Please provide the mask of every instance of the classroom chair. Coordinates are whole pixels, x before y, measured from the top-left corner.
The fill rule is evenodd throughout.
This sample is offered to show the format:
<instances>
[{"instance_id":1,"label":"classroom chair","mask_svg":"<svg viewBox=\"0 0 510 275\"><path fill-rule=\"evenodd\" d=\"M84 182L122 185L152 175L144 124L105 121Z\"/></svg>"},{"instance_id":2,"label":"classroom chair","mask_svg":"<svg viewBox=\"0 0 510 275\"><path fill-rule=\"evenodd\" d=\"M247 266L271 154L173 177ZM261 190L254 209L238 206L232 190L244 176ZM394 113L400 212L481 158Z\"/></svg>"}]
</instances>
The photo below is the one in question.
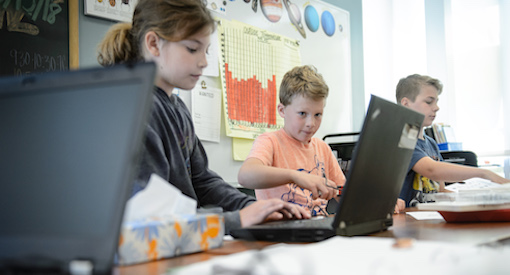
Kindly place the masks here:
<instances>
[{"instance_id":1,"label":"classroom chair","mask_svg":"<svg viewBox=\"0 0 510 275\"><path fill-rule=\"evenodd\" d=\"M469 166L478 167L477 155L474 152L470 151L441 151L441 154L445 162L447 162L465 165Z\"/></svg>"},{"instance_id":2,"label":"classroom chair","mask_svg":"<svg viewBox=\"0 0 510 275\"><path fill-rule=\"evenodd\" d=\"M357 142L360 132L348 132L350 133L345 133L329 134L324 136L323 139L331 148L336 155L338 161L344 175L347 175L351 159L352 159L352 154ZM344 141L331 142L327 142L327 138L330 140L334 138L339 138Z\"/></svg>"}]
</instances>

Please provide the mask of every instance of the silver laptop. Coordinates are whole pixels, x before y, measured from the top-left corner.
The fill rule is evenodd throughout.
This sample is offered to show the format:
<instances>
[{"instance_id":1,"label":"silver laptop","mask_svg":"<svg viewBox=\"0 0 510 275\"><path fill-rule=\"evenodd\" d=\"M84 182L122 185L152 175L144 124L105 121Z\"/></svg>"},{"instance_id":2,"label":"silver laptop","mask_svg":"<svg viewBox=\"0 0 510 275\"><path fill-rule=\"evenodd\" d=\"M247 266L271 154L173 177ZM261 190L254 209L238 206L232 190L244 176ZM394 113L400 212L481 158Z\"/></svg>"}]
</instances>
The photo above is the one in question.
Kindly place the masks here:
<instances>
[{"instance_id":1,"label":"silver laptop","mask_svg":"<svg viewBox=\"0 0 510 275\"><path fill-rule=\"evenodd\" d=\"M354 149L351 166L346 176L347 180L334 216L326 218L320 217L307 220L279 221L234 230L230 233L235 238L284 242L309 242L320 241L336 235L350 236L363 235L386 230L391 226L393 221L392 217L397 199L402 187L411 157L424 119L423 115L404 107L372 95L370 103L358 141Z\"/></svg>"},{"instance_id":2,"label":"silver laptop","mask_svg":"<svg viewBox=\"0 0 510 275\"><path fill-rule=\"evenodd\" d=\"M136 162L152 100L152 94L155 72L154 64L141 64L32 75L0 78L0 210L0 274L57 274L61 273L100 274L110 274L113 265L125 203L130 195L135 172L133 168Z\"/></svg>"}]
</instances>

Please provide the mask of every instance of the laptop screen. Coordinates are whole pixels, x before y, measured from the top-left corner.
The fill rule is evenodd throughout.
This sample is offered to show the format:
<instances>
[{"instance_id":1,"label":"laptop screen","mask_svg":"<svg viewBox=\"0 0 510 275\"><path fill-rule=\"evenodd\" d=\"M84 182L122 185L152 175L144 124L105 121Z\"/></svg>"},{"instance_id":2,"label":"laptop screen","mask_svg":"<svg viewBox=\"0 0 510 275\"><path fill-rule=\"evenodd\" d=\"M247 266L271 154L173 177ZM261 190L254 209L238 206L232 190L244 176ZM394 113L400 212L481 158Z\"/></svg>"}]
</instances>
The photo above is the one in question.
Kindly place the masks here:
<instances>
[{"instance_id":1,"label":"laptop screen","mask_svg":"<svg viewBox=\"0 0 510 275\"><path fill-rule=\"evenodd\" d=\"M353 164L347 175L347 181L342 194L340 205L335 217L335 223L340 227L336 230L346 230L340 235L360 235L378 231L391 225L393 211L404 180L423 120L424 116L412 110L372 95L359 139L353 153Z\"/></svg>"},{"instance_id":2,"label":"laptop screen","mask_svg":"<svg viewBox=\"0 0 510 275\"><path fill-rule=\"evenodd\" d=\"M320 241L336 235L350 236L363 235L386 230L391 226L393 221L392 217L395 205L402 186L424 117L423 115L412 110L372 95L359 138L352 153L352 162L347 174L346 179L339 202L336 206L336 213L333 219L319 219L288 221L281 221L247 227L230 231L233 237L254 240L294 242L309 242Z\"/></svg>"},{"instance_id":3,"label":"laptop screen","mask_svg":"<svg viewBox=\"0 0 510 275\"><path fill-rule=\"evenodd\" d=\"M98 269L111 265L115 251L125 202L130 195L134 163L143 132L145 119L149 109L154 75L153 64L141 64L131 68L124 66L105 69L101 68L70 72L0 80L0 123L2 130L0 137L0 180L2 184L0 195L0 219L3 225L0 229L0 261L4 264L20 261L22 266L25 257L45 259L64 265L71 260L84 259L95 263Z\"/></svg>"}]
</instances>

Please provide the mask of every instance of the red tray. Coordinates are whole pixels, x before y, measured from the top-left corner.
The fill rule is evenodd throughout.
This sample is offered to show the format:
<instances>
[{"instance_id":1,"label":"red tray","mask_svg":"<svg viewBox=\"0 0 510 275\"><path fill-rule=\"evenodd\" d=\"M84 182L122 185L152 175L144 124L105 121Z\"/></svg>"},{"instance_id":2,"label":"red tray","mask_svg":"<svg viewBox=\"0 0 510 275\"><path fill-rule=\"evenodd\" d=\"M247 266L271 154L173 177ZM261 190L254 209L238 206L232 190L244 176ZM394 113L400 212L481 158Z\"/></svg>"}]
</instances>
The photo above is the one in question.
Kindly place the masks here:
<instances>
[{"instance_id":1,"label":"red tray","mask_svg":"<svg viewBox=\"0 0 510 275\"><path fill-rule=\"evenodd\" d=\"M443 217L447 222L510 222L510 209L497 209L499 210L475 211L458 212L450 211L438 211Z\"/></svg>"}]
</instances>

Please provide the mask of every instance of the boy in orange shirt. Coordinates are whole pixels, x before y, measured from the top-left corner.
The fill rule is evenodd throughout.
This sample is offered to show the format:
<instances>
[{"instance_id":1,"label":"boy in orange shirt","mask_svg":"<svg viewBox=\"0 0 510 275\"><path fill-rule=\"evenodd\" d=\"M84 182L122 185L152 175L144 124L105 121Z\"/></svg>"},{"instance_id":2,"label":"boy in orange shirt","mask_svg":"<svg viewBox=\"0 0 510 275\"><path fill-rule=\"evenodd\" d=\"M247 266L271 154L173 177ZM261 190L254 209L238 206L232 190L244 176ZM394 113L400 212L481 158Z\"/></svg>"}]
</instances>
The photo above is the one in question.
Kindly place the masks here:
<instances>
[{"instance_id":1,"label":"boy in orange shirt","mask_svg":"<svg viewBox=\"0 0 510 275\"><path fill-rule=\"evenodd\" d=\"M344 185L345 177L341 170L337 160L328 144L313 136L320 127L324 108L329 89L321 75L311 66L301 66L294 68L285 74L280 87L278 111L280 115L284 120L284 127L278 131L262 134L255 140L251 151L240 169L238 176L239 183L245 187L255 189L257 199L277 198L300 205L309 209L312 215L327 215L326 208L328 201L338 195L338 188Z\"/></svg>"}]
</instances>

